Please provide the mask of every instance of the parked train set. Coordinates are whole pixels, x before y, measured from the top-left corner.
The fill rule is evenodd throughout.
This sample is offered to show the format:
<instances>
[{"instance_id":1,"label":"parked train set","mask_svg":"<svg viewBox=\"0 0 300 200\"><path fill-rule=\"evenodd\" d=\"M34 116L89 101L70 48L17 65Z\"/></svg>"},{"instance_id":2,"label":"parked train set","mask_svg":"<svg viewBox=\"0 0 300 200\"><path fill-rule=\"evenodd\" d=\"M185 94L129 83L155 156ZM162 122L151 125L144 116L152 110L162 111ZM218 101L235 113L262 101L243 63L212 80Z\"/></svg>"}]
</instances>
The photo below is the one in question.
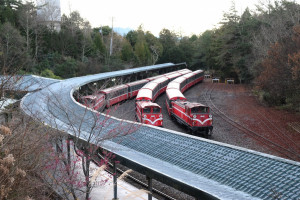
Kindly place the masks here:
<instances>
[{"instance_id":1,"label":"parked train set","mask_svg":"<svg viewBox=\"0 0 300 200\"><path fill-rule=\"evenodd\" d=\"M198 83L203 81L204 75L203 70L199 70L192 72L177 78L168 84L166 91L166 105L169 115L179 123L184 125L194 132L202 132L208 135L212 135L213 125L213 121L212 116L210 113L210 108L202 104L194 102L189 102L186 98L182 93L194 85Z\"/></svg>"},{"instance_id":2,"label":"parked train set","mask_svg":"<svg viewBox=\"0 0 300 200\"><path fill-rule=\"evenodd\" d=\"M212 116L210 113L210 108L202 104L189 102L182 93L194 85L202 81L204 77L204 72L201 70L193 71L186 69L177 71L124 84L101 90L93 95L83 96L80 101L86 106L99 111L102 111L105 107L108 108L113 105L125 100L130 99L136 96L136 118L139 122L156 126L163 126L163 120L162 109L155 101L158 96L164 92L166 92L166 105L169 115L179 123L184 125L194 132L203 132L209 136L212 132L213 127L212 124Z\"/></svg>"},{"instance_id":3,"label":"parked train set","mask_svg":"<svg viewBox=\"0 0 300 200\"><path fill-rule=\"evenodd\" d=\"M81 97L80 100L82 104L88 107L98 111L102 111L105 107L108 108L113 105L121 102L125 100L130 99L136 96L138 92L143 86L152 81L162 77L167 77L170 81L174 79L173 76L177 77L185 74L191 72L191 71L187 69L183 69L177 71L144 79L120 85L115 86L97 91L96 94L89 95Z\"/></svg>"}]
</instances>

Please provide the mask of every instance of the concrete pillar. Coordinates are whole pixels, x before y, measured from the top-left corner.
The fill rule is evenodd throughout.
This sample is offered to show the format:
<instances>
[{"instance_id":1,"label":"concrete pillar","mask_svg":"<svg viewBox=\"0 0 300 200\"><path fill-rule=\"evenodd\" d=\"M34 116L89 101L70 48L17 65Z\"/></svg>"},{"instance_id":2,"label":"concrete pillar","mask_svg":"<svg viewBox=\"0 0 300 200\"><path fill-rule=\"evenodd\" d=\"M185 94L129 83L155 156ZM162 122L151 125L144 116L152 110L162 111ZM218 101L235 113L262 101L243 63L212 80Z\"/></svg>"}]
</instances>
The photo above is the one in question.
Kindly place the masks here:
<instances>
[{"instance_id":1,"label":"concrete pillar","mask_svg":"<svg viewBox=\"0 0 300 200\"><path fill-rule=\"evenodd\" d=\"M148 196L148 200L152 200L152 178L148 176L146 176L146 177L148 181L148 192L149 190Z\"/></svg>"},{"instance_id":2,"label":"concrete pillar","mask_svg":"<svg viewBox=\"0 0 300 200\"><path fill-rule=\"evenodd\" d=\"M113 165L113 184L114 190L113 188L114 194L114 198L111 200L118 200L117 195L117 176L116 167L116 163L114 160Z\"/></svg>"}]
</instances>

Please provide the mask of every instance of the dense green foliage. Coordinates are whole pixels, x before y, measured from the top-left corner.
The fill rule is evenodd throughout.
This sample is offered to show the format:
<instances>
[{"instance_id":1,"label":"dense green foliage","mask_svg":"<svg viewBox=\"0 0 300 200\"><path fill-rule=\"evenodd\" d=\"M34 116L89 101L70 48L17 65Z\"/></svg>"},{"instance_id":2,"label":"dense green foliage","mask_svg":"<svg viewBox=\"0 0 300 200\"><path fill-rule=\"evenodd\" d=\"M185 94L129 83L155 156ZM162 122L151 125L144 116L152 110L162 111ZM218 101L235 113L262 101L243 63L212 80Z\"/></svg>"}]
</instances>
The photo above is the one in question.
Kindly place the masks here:
<instances>
[{"instance_id":1,"label":"dense green foliage","mask_svg":"<svg viewBox=\"0 0 300 200\"><path fill-rule=\"evenodd\" d=\"M36 16L36 8L30 3L23 4L17 0L5 0L0 2L0 66L2 74L10 73L25 72L51 77L68 78L78 76L122 69L126 68L170 62L177 63L186 62L191 69L205 69L214 75L223 78L235 78L236 82L247 83L254 83L266 101L276 105L281 104L288 104L299 107L299 74L298 47L300 47L297 29L300 17L300 7L297 3L284 0L258 4L255 11L246 10L239 16L233 4L230 10L224 14L224 18L215 29L206 31L200 35L180 36L175 32L164 28L157 37L148 31L144 31L141 25L137 30L133 30L122 36L116 33L108 26L92 28L89 23L82 18L78 12L73 12L68 16L62 15L61 30L56 30L51 26L40 23ZM113 38L112 51L110 50L111 38Z\"/></svg>"},{"instance_id":2,"label":"dense green foliage","mask_svg":"<svg viewBox=\"0 0 300 200\"><path fill-rule=\"evenodd\" d=\"M201 68L205 68L211 71L214 75L223 78L235 78L237 82L254 83L255 88L267 103L273 105L283 105L294 109L300 111L300 58L300 31L299 26L300 12L300 7L296 2L282 1L275 1L272 3L258 5L256 11L245 10L241 16L238 16L234 6L228 12L224 14L224 18L217 29L205 31L196 42L196 51L194 63L191 64L194 69Z\"/></svg>"}]
</instances>

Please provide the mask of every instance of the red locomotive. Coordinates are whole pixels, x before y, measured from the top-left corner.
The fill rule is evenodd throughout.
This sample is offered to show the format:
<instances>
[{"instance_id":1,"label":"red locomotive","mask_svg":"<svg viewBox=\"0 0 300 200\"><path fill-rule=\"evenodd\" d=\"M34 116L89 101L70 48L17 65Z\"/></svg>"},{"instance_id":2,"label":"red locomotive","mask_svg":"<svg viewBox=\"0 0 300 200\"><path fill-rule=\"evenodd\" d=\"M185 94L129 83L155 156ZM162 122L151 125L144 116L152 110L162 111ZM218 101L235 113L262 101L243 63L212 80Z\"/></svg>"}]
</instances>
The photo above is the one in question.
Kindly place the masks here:
<instances>
[{"instance_id":1,"label":"red locomotive","mask_svg":"<svg viewBox=\"0 0 300 200\"><path fill-rule=\"evenodd\" d=\"M199 70L182 76L169 83L166 92L166 105L169 115L180 123L186 126L194 132L203 132L208 135L211 135L213 127L211 122L213 122L209 107L199 103L195 103L187 101L182 92L186 90L195 84L203 80L203 70Z\"/></svg>"},{"instance_id":2,"label":"red locomotive","mask_svg":"<svg viewBox=\"0 0 300 200\"><path fill-rule=\"evenodd\" d=\"M146 101L137 101L136 104L136 117L139 122L156 126L162 126L163 124L163 120L161 111L161 107L158 104Z\"/></svg>"},{"instance_id":3,"label":"red locomotive","mask_svg":"<svg viewBox=\"0 0 300 200\"><path fill-rule=\"evenodd\" d=\"M182 75L191 72L190 70L186 69L185 70L181 70L176 72L170 73L151 81L141 88L138 93L136 99L136 115L139 121L143 123L145 123L147 120L142 121L141 116L140 119L141 113L142 105L145 107L150 107L152 108L154 106L153 103L159 95L166 91L167 86L169 82ZM149 115L152 117L150 121L146 122L149 124L156 126L161 126L163 125L163 121L161 111L160 114L153 115L155 114ZM159 123L150 123L151 120L151 122L156 121L157 119ZM155 108L156 107L160 105L155 104ZM162 109L159 106L160 110Z\"/></svg>"}]
</instances>

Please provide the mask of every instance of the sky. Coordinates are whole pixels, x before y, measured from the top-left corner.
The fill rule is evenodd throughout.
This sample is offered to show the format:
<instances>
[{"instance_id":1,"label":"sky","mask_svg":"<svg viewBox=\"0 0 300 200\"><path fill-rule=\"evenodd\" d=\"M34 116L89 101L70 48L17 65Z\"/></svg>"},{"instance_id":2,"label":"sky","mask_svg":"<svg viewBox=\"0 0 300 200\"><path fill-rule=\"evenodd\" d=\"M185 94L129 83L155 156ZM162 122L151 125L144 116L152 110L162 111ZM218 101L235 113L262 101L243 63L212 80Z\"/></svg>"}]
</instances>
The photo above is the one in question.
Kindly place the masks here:
<instances>
[{"instance_id":1,"label":"sky","mask_svg":"<svg viewBox=\"0 0 300 200\"><path fill-rule=\"evenodd\" d=\"M113 21L114 27L129 28L135 30L142 24L145 31L149 31L158 37L160 31L164 28L174 31L184 36L189 36L193 34L199 35L205 31L217 27L219 22L222 20L224 12L228 12L232 4L232 0L150 0L105 0L61 0L61 12L68 15L72 11L79 11L81 17L89 21L93 27L98 27L107 25L111 26ZM236 10L241 14L247 6L251 9L255 9L255 4L262 0L235 0Z\"/></svg>"}]
</instances>

